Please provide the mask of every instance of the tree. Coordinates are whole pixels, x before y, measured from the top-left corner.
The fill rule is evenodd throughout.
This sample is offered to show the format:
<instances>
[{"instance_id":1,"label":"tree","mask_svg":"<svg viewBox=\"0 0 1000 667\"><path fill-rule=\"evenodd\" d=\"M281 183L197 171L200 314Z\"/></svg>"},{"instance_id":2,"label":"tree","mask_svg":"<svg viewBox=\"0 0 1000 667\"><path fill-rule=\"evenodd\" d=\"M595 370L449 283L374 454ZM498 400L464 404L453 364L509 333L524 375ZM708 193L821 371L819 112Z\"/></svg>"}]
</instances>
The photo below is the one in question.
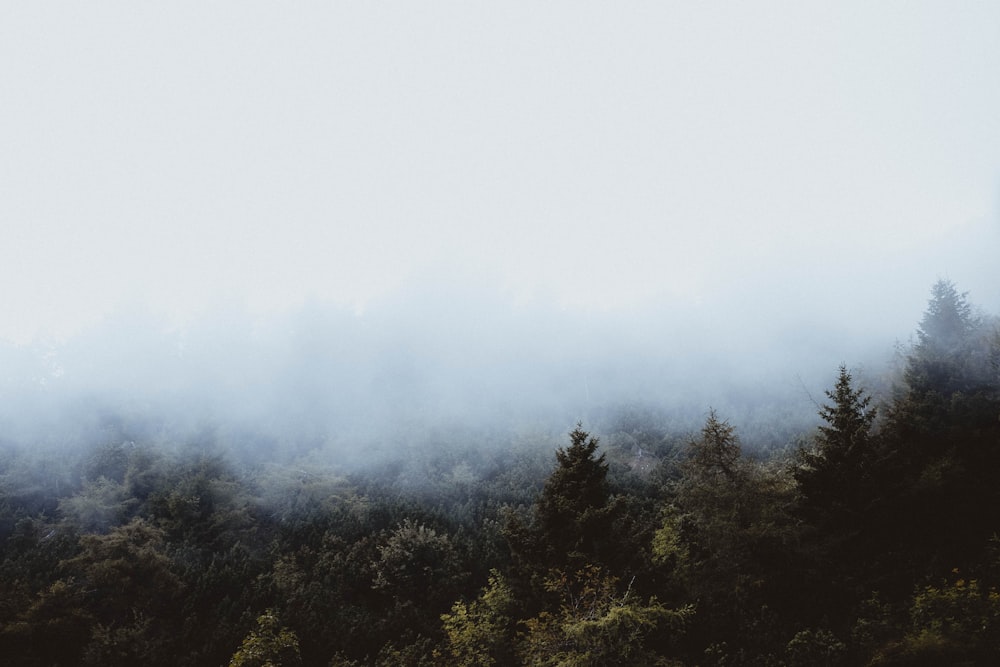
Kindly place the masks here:
<instances>
[{"instance_id":1,"label":"tree","mask_svg":"<svg viewBox=\"0 0 1000 667\"><path fill-rule=\"evenodd\" d=\"M734 427L711 410L699 437L690 441L672 506L666 509L662 527L653 540L654 558L672 570L698 604L700 629L706 638L760 642L764 634L752 624L765 607L765 599L788 601L787 589L793 584L789 572L789 546L796 537L788 510L790 494L788 480L776 471L744 458Z\"/></svg>"},{"instance_id":2,"label":"tree","mask_svg":"<svg viewBox=\"0 0 1000 667\"><path fill-rule=\"evenodd\" d=\"M782 480L756 463L743 457L741 444L733 426L711 410L699 437L689 441L687 459L681 464L682 478L678 484L675 500L683 514L681 521L694 529L693 538L701 546L705 556L714 559L731 557L733 563L745 558L748 545L739 543L761 531L768 532L777 518L777 503L782 495Z\"/></svg>"},{"instance_id":3,"label":"tree","mask_svg":"<svg viewBox=\"0 0 1000 667\"><path fill-rule=\"evenodd\" d=\"M994 532L1000 521L1000 496L994 474L1000 464L1000 372L1000 338L995 323L977 315L965 296L950 281L940 280L932 287L930 300L917 329L917 340L906 357L902 385L889 407L884 435L886 468L894 474L883 479L896 505L895 520L884 524L885 542L895 544L919 571L935 560L939 569L968 563L963 559Z\"/></svg>"},{"instance_id":4,"label":"tree","mask_svg":"<svg viewBox=\"0 0 1000 667\"><path fill-rule=\"evenodd\" d=\"M291 630L282 626L274 610L268 610L256 619L256 628L250 631L230 660L229 667L289 667L301 664L297 635Z\"/></svg>"},{"instance_id":5,"label":"tree","mask_svg":"<svg viewBox=\"0 0 1000 667\"><path fill-rule=\"evenodd\" d=\"M379 557L373 564L372 589L386 595L388 605L378 622L387 635L401 638L405 633L430 635L437 630L439 616L457 596L466 575L458 552L449 536L410 519L406 519L389 533L378 549Z\"/></svg>"},{"instance_id":6,"label":"tree","mask_svg":"<svg viewBox=\"0 0 1000 667\"><path fill-rule=\"evenodd\" d=\"M873 429L877 413L871 405L872 398L862 389L855 387L854 380L845 365L840 365L835 387L825 392L831 402L820 407L819 415L825 423L818 428L810 447L799 448L792 471L798 490L797 514L804 520L802 535L809 566L805 568L806 578L803 587L814 600L821 600L824 608L844 611L855 605L866 592L857 582L866 580L874 564L878 563L887 549L883 542L887 526L894 526L893 511L888 511L886 502L894 493L890 474L899 472L885 466Z\"/></svg>"},{"instance_id":7,"label":"tree","mask_svg":"<svg viewBox=\"0 0 1000 667\"><path fill-rule=\"evenodd\" d=\"M117 527L105 535L88 534L80 538L81 553L62 565L76 577L87 593L90 609L100 613L99 617L103 622L123 624L133 622L136 609L159 618L175 618L180 603L184 598L183 583L177 574L175 564L168 554L168 548L163 531L138 517L126 525Z\"/></svg>"},{"instance_id":8,"label":"tree","mask_svg":"<svg viewBox=\"0 0 1000 667\"><path fill-rule=\"evenodd\" d=\"M441 600L462 576L461 562L450 537L411 519L405 519L388 536L385 543L378 547L379 559L374 563L375 575L372 588L389 592L400 604L418 604L422 605Z\"/></svg>"},{"instance_id":9,"label":"tree","mask_svg":"<svg viewBox=\"0 0 1000 667\"><path fill-rule=\"evenodd\" d=\"M20 664L42 664L159 665L174 661L179 647L180 605L185 590L169 557L162 532L140 518L103 535L91 534L80 536L78 554L59 561L54 573L62 576L40 590L33 601L8 623L0 623L0 647L21 658Z\"/></svg>"},{"instance_id":10,"label":"tree","mask_svg":"<svg viewBox=\"0 0 1000 667\"><path fill-rule=\"evenodd\" d=\"M812 448L800 450L795 476L807 516L820 523L831 521L838 524L852 521L863 511L870 500L872 475L876 457L872 429L876 416L876 410L870 406L871 398L863 389L854 388L852 374L841 364L835 389L824 392L833 403L821 406L819 414L827 425L820 426Z\"/></svg>"},{"instance_id":11,"label":"tree","mask_svg":"<svg viewBox=\"0 0 1000 667\"><path fill-rule=\"evenodd\" d=\"M847 646L828 630L822 629L808 629L798 632L786 645L786 654L787 664L791 667L835 667L839 665L846 665Z\"/></svg>"},{"instance_id":12,"label":"tree","mask_svg":"<svg viewBox=\"0 0 1000 667\"><path fill-rule=\"evenodd\" d=\"M564 666L649 665L664 664L664 660L647 646L647 639L664 633L675 639L682 634L694 613L692 606L670 609L653 598L644 601L632 592L630 584L623 593L619 593L618 580L593 565L588 565L571 574L554 569L545 582L546 588L558 598L558 610L546 610L522 623L526 629L519 646L522 664L537 666Z\"/></svg>"},{"instance_id":13,"label":"tree","mask_svg":"<svg viewBox=\"0 0 1000 667\"><path fill-rule=\"evenodd\" d=\"M92 635L95 622L86 602L85 593L77 583L72 578L57 580L40 592L33 601L14 618L0 625L0 647L10 664L31 665L72 665L81 663L84 650Z\"/></svg>"},{"instance_id":14,"label":"tree","mask_svg":"<svg viewBox=\"0 0 1000 667\"><path fill-rule=\"evenodd\" d=\"M852 376L844 364L839 367L838 379L833 391L826 390L826 395L835 403L822 406L818 414L828 425L819 427L820 434L819 441L820 451L829 458L841 453L848 457L859 454L869 441L869 433L876 417L876 409L870 408L871 398L863 389L854 389Z\"/></svg>"},{"instance_id":15,"label":"tree","mask_svg":"<svg viewBox=\"0 0 1000 667\"><path fill-rule=\"evenodd\" d=\"M514 624L511 614L514 602L512 591L504 579L497 571L492 570L488 584L476 599L468 603L460 601L454 604L450 613L441 616L446 638L445 646L448 656L448 664L466 667L486 667L499 664L510 664L513 657L511 647L513 636Z\"/></svg>"},{"instance_id":16,"label":"tree","mask_svg":"<svg viewBox=\"0 0 1000 667\"><path fill-rule=\"evenodd\" d=\"M941 279L932 286L930 301L917 329L918 340L917 351L923 355L943 357L958 352L977 327L978 321L974 316L972 308L967 299L967 292L959 293L951 281Z\"/></svg>"},{"instance_id":17,"label":"tree","mask_svg":"<svg viewBox=\"0 0 1000 667\"><path fill-rule=\"evenodd\" d=\"M976 316L967 299L967 293L959 293L951 281L939 280L932 288L927 308L918 326L917 341L906 358L906 364L903 377L906 391L903 397L911 409L903 411L903 418L924 417L919 422L925 424L933 417L944 417L940 414L954 394L966 394L987 390L995 393L997 389L997 333L983 318Z\"/></svg>"},{"instance_id":18,"label":"tree","mask_svg":"<svg viewBox=\"0 0 1000 667\"><path fill-rule=\"evenodd\" d=\"M597 455L598 439L590 436L579 423L570 434L571 446L556 450L557 466L546 482L535 507L535 523L545 562L552 566L599 561L606 538L610 515L608 505L610 492L607 480L608 465L603 454Z\"/></svg>"},{"instance_id":19,"label":"tree","mask_svg":"<svg viewBox=\"0 0 1000 667\"><path fill-rule=\"evenodd\" d=\"M956 569L951 575L957 578L940 586L928 585L918 588L912 599L909 611L910 627L900 640L886 642L876 651L869 665L975 665L998 664L1000 656L1000 595L994 589L986 590L976 579L966 580Z\"/></svg>"},{"instance_id":20,"label":"tree","mask_svg":"<svg viewBox=\"0 0 1000 667\"><path fill-rule=\"evenodd\" d=\"M86 481L80 491L74 495L59 501L59 512L80 529L89 532L104 532L121 521L127 515L129 505L135 504L134 499L127 498L125 486L115 480L103 476Z\"/></svg>"},{"instance_id":21,"label":"tree","mask_svg":"<svg viewBox=\"0 0 1000 667\"><path fill-rule=\"evenodd\" d=\"M688 450L688 458L686 469L689 479L694 478L695 483L718 481L719 477L730 482L735 481L739 473L738 469L742 453L740 444L734 428L727 421L719 419L715 409L710 409L708 417L701 431L701 437L690 442Z\"/></svg>"}]
</instances>

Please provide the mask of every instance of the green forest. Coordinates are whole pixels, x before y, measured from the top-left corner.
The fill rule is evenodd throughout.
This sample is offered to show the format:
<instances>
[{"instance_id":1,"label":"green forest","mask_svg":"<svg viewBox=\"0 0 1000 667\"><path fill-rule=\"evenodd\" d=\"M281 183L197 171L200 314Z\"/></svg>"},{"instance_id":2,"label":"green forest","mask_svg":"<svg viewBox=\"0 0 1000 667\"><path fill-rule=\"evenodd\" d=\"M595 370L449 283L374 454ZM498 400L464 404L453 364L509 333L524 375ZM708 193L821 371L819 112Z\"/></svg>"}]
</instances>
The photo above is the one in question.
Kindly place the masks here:
<instances>
[{"instance_id":1,"label":"green forest","mask_svg":"<svg viewBox=\"0 0 1000 667\"><path fill-rule=\"evenodd\" d=\"M953 282L937 281L909 339L879 372L858 372L849 360L830 371L826 394L815 399L819 427L757 447L745 447L731 417L706 405L700 430L679 430L650 411L623 408L599 430L587 424L567 424L562 436L533 440L530 434L446 434L433 446L360 469L326 459L249 457L206 436L169 447L121 432L98 443L61 450L8 442L0 446L0 657L11 666L128 665L330 665L575 665L1000 665L1000 319L979 310Z\"/></svg>"}]
</instances>

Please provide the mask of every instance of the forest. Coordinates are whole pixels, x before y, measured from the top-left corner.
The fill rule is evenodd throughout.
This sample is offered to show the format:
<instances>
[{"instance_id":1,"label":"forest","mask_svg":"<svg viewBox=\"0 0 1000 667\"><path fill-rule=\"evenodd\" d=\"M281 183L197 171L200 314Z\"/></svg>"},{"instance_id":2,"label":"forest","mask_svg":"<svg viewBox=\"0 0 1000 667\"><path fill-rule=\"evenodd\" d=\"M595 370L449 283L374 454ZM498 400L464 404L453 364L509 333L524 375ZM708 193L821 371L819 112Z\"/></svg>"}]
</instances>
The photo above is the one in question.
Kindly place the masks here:
<instances>
[{"instance_id":1,"label":"forest","mask_svg":"<svg viewBox=\"0 0 1000 667\"><path fill-rule=\"evenodd\" d=\"M406 449L365 466L343 465L334 458L264 456L252 430L243 434L246 451L207 432L164 447L162 439L121 426L82 447L37 447L0 433L0 656L11 666L128 665L296 665L779 666L1000 664L1000 319L977 308L954 283L942 279L933 285L913 335L877 373L859 373L850 360L830 370L826 395L816 397L817 427L791 429L778 422L753 437L753 448L724 410L705 406L699 427L688 429L643 406L617 408L597 425L568 423L556 436L497 430L441 432L432 446Z\"/></svg>"}]
</instances>

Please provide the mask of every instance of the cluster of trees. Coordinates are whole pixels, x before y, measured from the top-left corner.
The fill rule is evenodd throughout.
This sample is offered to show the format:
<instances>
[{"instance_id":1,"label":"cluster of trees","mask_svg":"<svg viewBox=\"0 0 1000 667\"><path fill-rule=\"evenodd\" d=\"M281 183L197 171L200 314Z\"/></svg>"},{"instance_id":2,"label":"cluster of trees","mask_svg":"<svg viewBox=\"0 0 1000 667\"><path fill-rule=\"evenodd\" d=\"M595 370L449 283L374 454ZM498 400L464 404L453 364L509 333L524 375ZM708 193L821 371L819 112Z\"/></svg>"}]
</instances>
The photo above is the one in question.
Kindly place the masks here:
<instances>
[{"instance_id":1,"label":"cluster of trees","mask_svg":"<svg viewBox=\"0 0 1000 667\"><path fill-rule=\"evenodd\" d=\"M334 466L236 461L209 446L175 451L119 439L56 460L8 447L0 459L0 652L11 665L791 665L997 664L1000 660L1000 339L996 320L978 314L953 284L941 280L886 392L873 396L844 365L819 409L822 425L793 447L775 447L766 454L744 451L734 425L712 410L699 433L684 435L632 414L598 439L578 424L550 461L544 447L483 450L442 447L427 465L424 485L400 483L413 473L391 466L348 475Z\"/></svg>"}]
</instances>

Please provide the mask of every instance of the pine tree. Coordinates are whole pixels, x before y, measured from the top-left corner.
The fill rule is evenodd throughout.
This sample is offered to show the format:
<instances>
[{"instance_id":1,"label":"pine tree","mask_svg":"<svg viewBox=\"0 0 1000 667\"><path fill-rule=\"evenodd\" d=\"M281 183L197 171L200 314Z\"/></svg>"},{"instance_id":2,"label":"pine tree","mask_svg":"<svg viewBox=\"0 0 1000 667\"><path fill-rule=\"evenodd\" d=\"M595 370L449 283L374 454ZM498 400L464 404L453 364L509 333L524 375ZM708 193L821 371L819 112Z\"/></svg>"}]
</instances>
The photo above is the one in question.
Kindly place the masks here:
<instances>
[{"instance_id":1,"label":"pine tree","mask_svg":"<svg viewBox=\"0 0 1000 667\"><path fill-rule=\"evenodd\" d=\"M701 437L692 441L689 446L689 456L687 466L688 476L698 478L698 484L706 478L722 477L731 482L736 479L741 456L741 447L734 428L728 421L719 419L715 410L711 409L701 432Z\"/></svg>"},{"instance_id":2,"label":"pine tree","mask_svg":"<svg viewBox=\"0 0 1000 667\"><path fill-rule=\"evenodd\" d=\"M997 406L1000 402L1000 333L995 324L975 314L964 293L960 293L950 281L940 280L933 286L931 296L917 332L917 340L907 356L903 375L904 385L895 397L888 414L895 438L909 450L906 457L913 466L921 466L928 457L938 457L963 440L966 432L996 427Z\"/></svg>"},{"instance_id":3,"label":"pine tree","mask_svg":"<svg viewBox=\"0 0 1000 667\"><path fill-rule=\"evenodd\" d=\"M1000 524L1000 496L995 479L1000 460L1000 420L1000 375L995 361L1000 353L1000 341L995 323L980 316L949 280L936 282L917 332L917 341L906 358L904 384L890 405L885 433L887 471L891 468L894 476L883 479L897 502L896 521L882 530L888 536L895 530L895 544L908 544L908 553L916 568L936 560L943 568L956 563L977 544L984 542Z\"/></svg>"},{"instance_id":4,"label":"pine tree","mask_svg":"<svg viewBox=\"0 0 1000 667\"><path fill-rule=\"evenodd\" d=\"M788 496L783 479L771 470L745 457L735 428L711 409L699 436L689 442L686 459L681 467L682 477L676 486L674 506L667 509L662 530L656 535L655 557L662 562L673 566L675 575L691 597L699 601L699 613L705 610L705 623L699 631L714 641L758 641L760 633L747 623L762 607L769 591L783 589L789 579L785 548L792 535L786 511Z\"/></svg>"},{"instance_id":5,"label":"pine tree","mask_svg":"<svg viewBox=\"0 0 1000 667\"><path fill-rule=\"evenodd\" d=\"M599 562L601 548L607 534L609 512L608 503L610 493L607 478L608 465L603 454L597 455L598 439L590 436L579 423L570 434L571 446L556 450L557 466L547 481L535 508L535 526L550 566Z\"/></svg>"},{"instance_id":6,"label":"pine tree","mask_svg":"<svg viewBox=\"0 0 1000 667\"><path fill-rule=\"evenodd\" d=\"M953 283L947 280L940 280L932 286L931 297L918 329L918 337L922 348L943 352L951 351L958 347L974 329L976 324L972 309L967 300L967 292L959 293Z\"/></svg>"},{"instance_id":7,"label":"pine tree","mask_svg":"<svg viewBox=\"0 0 1000 667\"><path fill-rule=\"evenodd\" d=\"M980 323L967 299L967 293L959 293L952 282L940 279L932 288L927 308L919 324L916 344L908 357L904 378L910 392L920 394L931 392L946 397L957 391L966 391L976 384L984 368L975 368L972 363L975 349L975 340Z\"/></svg>"},{"instance_id":8,"label":"pine tree","mask_svg":"<svg viewBox=\"0 0 1000 667\"><path fill-rule=\"evenodd\" d=\"M814 446L800 451L798 467L795 474L807 513L816 521L820 515L836 523L850 522L871 500L871 481L877 458L872 430L877 411L870 406L871 397L862 390L854 388L852 374L841 364L835 389L824 392L833 403L821 406L819 414L826 424L819 427Z\"/></svg>"}]
</instances>

